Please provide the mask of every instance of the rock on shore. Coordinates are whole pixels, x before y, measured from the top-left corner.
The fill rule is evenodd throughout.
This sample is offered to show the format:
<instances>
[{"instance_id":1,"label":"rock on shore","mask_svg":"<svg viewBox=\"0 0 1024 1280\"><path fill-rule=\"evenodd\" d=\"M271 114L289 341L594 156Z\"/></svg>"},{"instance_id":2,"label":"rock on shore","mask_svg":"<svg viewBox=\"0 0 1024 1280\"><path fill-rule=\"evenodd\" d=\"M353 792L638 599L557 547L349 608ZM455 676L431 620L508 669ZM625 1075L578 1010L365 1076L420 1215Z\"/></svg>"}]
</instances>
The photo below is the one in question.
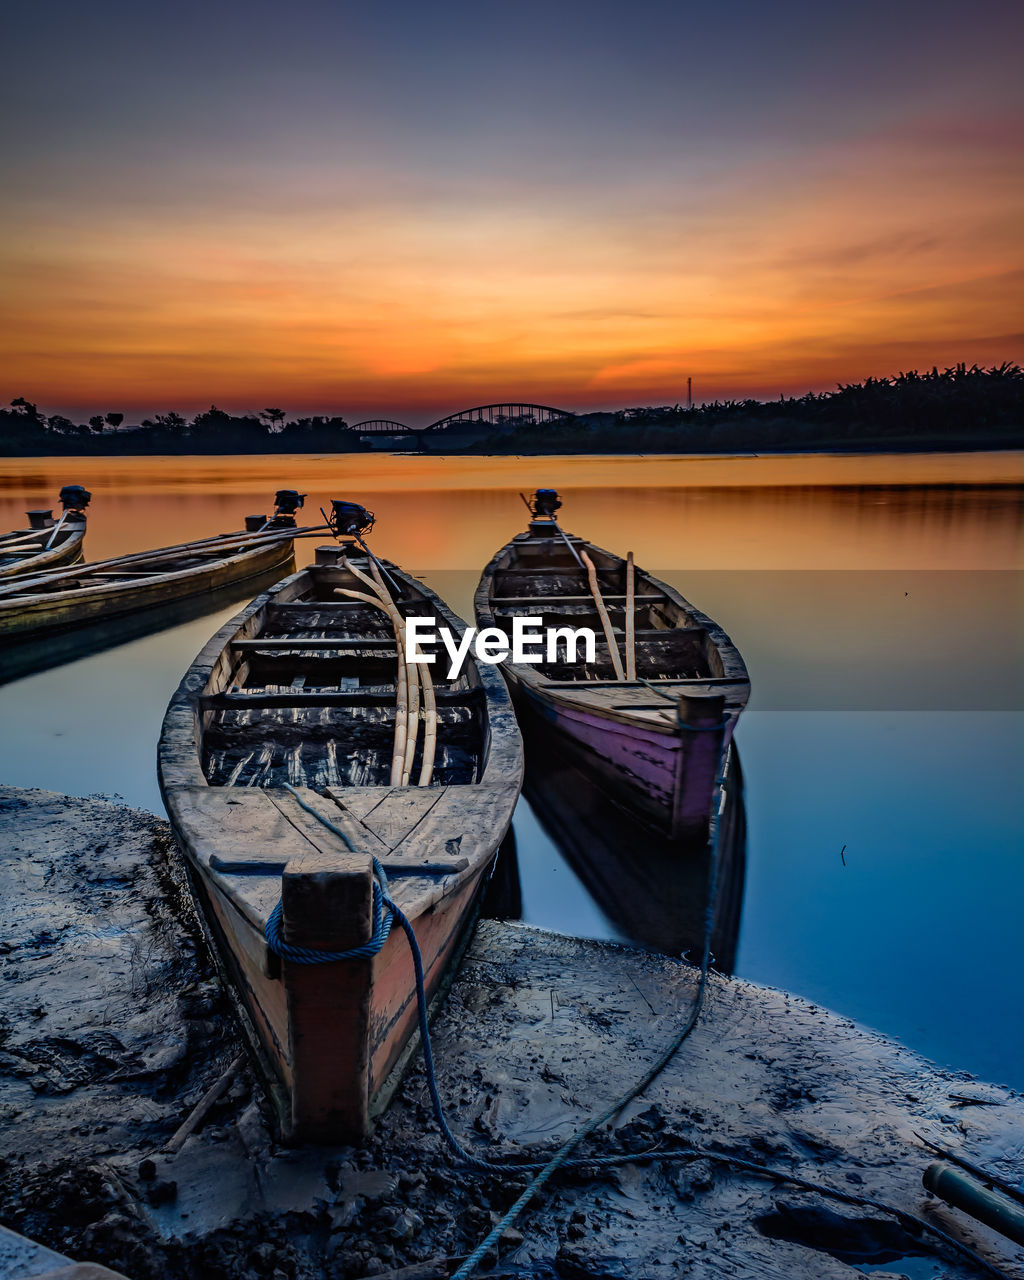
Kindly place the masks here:
<instances>
[{"instance_id":1,"label":"rock on shore","mask_svg":"<svg viewBox=\"0 0 1024 1280\"><path fill-rule=\"evenodd\" d=\"M521 1175L472 1176L455 1168L432 1118L422 1067L415 1066L366 1148L285 1150L273 1139L260 1086L246 1065L238 1070L203 1124L173 1156L159 1150L244 1046L206 950L166 823L110 801L0 787L0 948L5 978L0 1053L0 1220L68 1256L101 1262L135 1279L350 1280L414 1267L403 1280L448 1275L527 1184ZM590 1155L687 1146L745 1159L888 1203L938 1224L1011 1276L1024 1275L1021 1250L927 1196L919 1180L931 1157L918 1132L1015 1181L1024 1149L1024 1106L1018 1095L937 1069L896 1044L790 995L713 975L702 1021L664 1073L584 1150ZM623 1092L672 1039L695 995L697 970L660 956L485 920L433 1030L439 1080L452 1128L476 1155L499 1159L530 1143L548 1152L594 1112ZM886 1218L706 1158L665 1165L637 1163L554 1181L504 1238L494 1274L584 1280L606 1278L856 1276L972 1276L976 1268Z\"/></svg>"}]
</instances>

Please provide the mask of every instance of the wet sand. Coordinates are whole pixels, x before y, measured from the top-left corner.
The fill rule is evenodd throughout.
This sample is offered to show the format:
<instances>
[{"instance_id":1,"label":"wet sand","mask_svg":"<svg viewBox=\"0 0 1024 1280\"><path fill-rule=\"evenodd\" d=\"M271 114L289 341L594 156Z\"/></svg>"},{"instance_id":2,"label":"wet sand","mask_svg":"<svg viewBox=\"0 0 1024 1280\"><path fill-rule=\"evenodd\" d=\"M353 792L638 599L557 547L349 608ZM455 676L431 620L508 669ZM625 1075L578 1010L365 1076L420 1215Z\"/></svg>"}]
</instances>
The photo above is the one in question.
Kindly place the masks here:
<instances>
[{"instance_id":1,"label":"wet sand","mask_svg":"<svg viewBox=\"0 0 1024 1280\"><path fill-rule=\"evenodd\" d=\"M449 1275L526 1185L521 1175L469 1175L453 1165L431 1114L422 1067L416 1065L365 1149L285 1149L274 1142L260 1085L243 1063L199 1129L172 1155L160 1150L244 1047L192 910L166 823L108 800L2 788L0 792L0 946L5 978L0 1071L0 1221L64 1255L101 1262L135 1280L266 1277L276 1280L355 1280L434 1260L406 1278ZM976 1268L890 1220L728 1165L733 1156L890 1204L942 1227L1010 1276L1024 1276L1023 1251L926 1195L920 1177L931 1158L918 1133L1016 1182L1024 1145L1024 1103L1017 1094L933 1067L907 1049L788 994L712 974L702 1021L661 1077L585 1148L586 1155L697 1147L713 1156L664 1165L640 1162L553 1182L504 1239L494 1273L511 1277L818 1277L975 1275ZM697 970L664 957L507 923L482 921L434 1030L439 1082L453 1129L474 1154L499 1160L526 1143L547 1151L641 1075L684 1020L696 989Z\"/></svg>"}]
</instances>

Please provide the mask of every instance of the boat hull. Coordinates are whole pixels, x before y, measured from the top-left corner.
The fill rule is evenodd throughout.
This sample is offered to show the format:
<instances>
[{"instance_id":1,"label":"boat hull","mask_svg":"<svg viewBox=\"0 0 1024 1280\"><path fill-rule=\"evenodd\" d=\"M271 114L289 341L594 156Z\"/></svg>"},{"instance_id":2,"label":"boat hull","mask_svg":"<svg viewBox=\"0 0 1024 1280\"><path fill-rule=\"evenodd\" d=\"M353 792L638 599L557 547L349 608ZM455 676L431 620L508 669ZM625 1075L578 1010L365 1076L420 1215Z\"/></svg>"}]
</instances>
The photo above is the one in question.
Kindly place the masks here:
<instances>
[{"instance_id":1,"label":"boat hull","mask_svg":"<svg viewBox=\"0 0 1024 1280\"><path fill-rule=\"evenodd\" d=\"M577 763L618 802L652 830L672 840L701 845L706 840L724 739L724 731L665 733L605 716L593 709L569 706L546 697L543 691L512 678L508 679L516 709L540 719Z\"/></svg>"},{"instance_id":2,"label":"boat hull","mask_svg":"<svg viewBox=\"0 0 1024 1280\"><path fill-rule=\"evenodd\" d=\"M711 906L710 947L715 968L726 974L733 972L744 888L746 827L742 774L735 745L729 747L723 771L724 802L706 847L685 847L642 826L611 794L535 716L528 715L521 719L528 762L523 794L538 819L618 935L634 945L699 961Z\"/></svg>"},{"instance_id":3,"label":"boat hull","mask_svg":"<svg viewBox=\"0 0 1024 1280\"><path fill-rule=\"evenodd\" d=\"M275 572L285 572L293 561L293 546L289 542L269 544L244 551L215 564L158 576L146 583L119 583L109 586L91 586L48 594L25 595L0 600L0 642L19 642L29 639L39 639L93 624L151 610L265 577Z\"/></svg>"},{"instance_id":4,"label":"boat hull","mask_svg":"<svg viewBox=\"0 0 1024 1280\"><path fill-rule=\"evenodd\" d=\"M373 959L309 966L288 964L267 951L262 933L190 856L192 888L231 983L242 1004L264 1076L270 1083L284 1140L298 1144L364 1140L394 1090L402 1061L414 1048L418 1012L412 954L404 932L395 924L382 950ZM412 921L422 961L428 1002L434 999L476 916L476 907L490 867L489 863L430 912Z\"/></svg>"}]
</instances>

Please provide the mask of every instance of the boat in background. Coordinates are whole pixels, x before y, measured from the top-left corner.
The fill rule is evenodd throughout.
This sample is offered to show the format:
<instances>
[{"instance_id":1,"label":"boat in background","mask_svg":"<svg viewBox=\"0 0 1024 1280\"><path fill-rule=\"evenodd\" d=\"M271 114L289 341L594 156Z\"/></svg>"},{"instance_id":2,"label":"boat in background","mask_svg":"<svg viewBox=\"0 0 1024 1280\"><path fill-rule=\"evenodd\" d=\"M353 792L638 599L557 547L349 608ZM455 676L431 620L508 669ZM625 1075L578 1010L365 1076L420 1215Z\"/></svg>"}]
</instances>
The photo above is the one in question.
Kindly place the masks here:
<instances>
[{"instance_id":1,"label":"boat in background","mask_svg":"<svg viewBox=\"0 0 1024 1280\"><path fill-rule=\"evenodd\" d=\"M383 940L377 908L385 890L375 875L374 858L383 866L389 896L411 923L421 953L427 999L437 995L469 929L519 794L523 768L521 739L509 695L496 668L470 659L455 680L404 661L404 617L427 617L461 635L466 628L434 593L403 571L370 555L362 538L373 518L353 504L335 503L332 525L343 544L317 548L316 562L263 593L216 634L189 669L168 708L158 748L159 781L169 818L186 856L190 880L240 1005L288 1141L359 1142L389 1098L416 1043L417 993L411 948L397 924ZM337 955L369 944L380 948L354 959Z\"/></svg>"},{"instance_id":2,"label":"boat in background","mask_svg":"<svg viewBox=\"0 0 1024 1280\"><path fill-rule=\"evenodd\" d=\"M561 504L554 490L538 490L532 501L530 527L500 550L485 568L475 596L475 612L479 628L495 627L511 639L515 619L532 619L535 627L564 629L561 641L534 663L506 661L501 665L517 705L528 707L595 780L648 827L669 838L701 848L707 839L722 764L737 720L749 697L750 683L743 660L725 632L668 585L633 565L632 552L623 558L563 532L554 517ZM596 635L593 660L581 659L565 634L587 627Z\"/></svg>"},{"instance_id":3,"label":"boat in background","mask_svg":"<svg viewBox=\"0 0 1024 1280\"><path fill-rule=\"evenodd\" d=\"M58 521L53 520L52 509L37 509L26 512L30 527L0 536L0 581L75 563L82 559L86 524L86 510L92 495L80 485L66 485L59 491L63 512Z\"/></svg>"},{"instance_id":4,"label":"boat in background","mask_svg":"<svg viewBox=\"0 0 1024 1280\"><path fill-rule=\"evenodd\" d=\"M286 572L293 564L293 540L297 537L319 535L323 527L297 529L295 515L304 497L291 490L280 490L274 517L248 516L245 530L91 563L25 575L0 583L0 645L37 642L96 623L110 624L120 618L148 613L192 598L205 597L229 587Z\"/></svg>"}]
</instances>

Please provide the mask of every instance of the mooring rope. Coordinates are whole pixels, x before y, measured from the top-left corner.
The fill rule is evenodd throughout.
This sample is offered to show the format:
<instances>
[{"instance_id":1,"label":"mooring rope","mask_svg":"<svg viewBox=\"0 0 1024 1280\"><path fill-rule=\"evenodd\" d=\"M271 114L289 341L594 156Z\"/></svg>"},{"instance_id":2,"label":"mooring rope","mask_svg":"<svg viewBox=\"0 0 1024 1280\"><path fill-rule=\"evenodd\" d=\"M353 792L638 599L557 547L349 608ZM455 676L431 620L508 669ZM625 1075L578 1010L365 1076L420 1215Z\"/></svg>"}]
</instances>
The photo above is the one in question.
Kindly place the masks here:
<instances>
[{"instance_id":1,"label":"mooring rope","mask_svg":"<svg viewBox=\"0 0 1024 1280\"><path fill-rule=\"evenodd\" d=\"M391 931L394 907L388 892L388 881L384 867L377 858L371 855L373 875L372 889L374 928L370 939L362 945L342 951L335 951L299 947L285 942L281 934L282 926L283 901L279 900L268 919L264 932L267 944L275 954L296 964L311 965L372 958L381 950ZM341 839L350 851L356 852L355 846L347 833L308 804L294 787L285 782L283 786L303 809Z\"/></svg>"},{"instance_id":2,"label":"mooring rope","mask_svg":"<svg viewBox=\"0 0 1024 1280\"><path fill-rule=\"evenodd\" d=\"M437 1082L428 1017L428 1005L422 957L413 925L389 895L385 868L373 857L375 928L371 941L342 953L291 947L279 938L281 903L271 915L266 931L268 944L279 954L298 963L312 964L373 957L381 949L395 920L406 935L414 967L418 1018L426 1079L436 1122L447 1145L463 1164L481 1173L534 1173L531 1182L450 1279L467 1280L522 1212L557 1172L564 1169L605 1169L631 1163L670 1162L703 1159L806 1190L849 1205L872 1209L895 1219L902 1227L931 1235L996 1280L1010 1280L1006 1274L938 1225L884 1202L846 1192L728 1153L695 1147L569 1159L583 1141L645 1091L664 1070L699 1021L707 988L711 959L710 948L717 891L718 848L725 797L728 742L724 745L715 790L718 799L709 851L708 892L705 906L700 974L693 1004L685 1024L640 1080L602 1111L585 1122L547 1161L487 1160L467 1152L447 1122ZM305 802L291 784L283 784L302 808L354 849L348 835ZM275 941L271 940L271 924L276 918Z\"/></svg>"}]
</instances>

